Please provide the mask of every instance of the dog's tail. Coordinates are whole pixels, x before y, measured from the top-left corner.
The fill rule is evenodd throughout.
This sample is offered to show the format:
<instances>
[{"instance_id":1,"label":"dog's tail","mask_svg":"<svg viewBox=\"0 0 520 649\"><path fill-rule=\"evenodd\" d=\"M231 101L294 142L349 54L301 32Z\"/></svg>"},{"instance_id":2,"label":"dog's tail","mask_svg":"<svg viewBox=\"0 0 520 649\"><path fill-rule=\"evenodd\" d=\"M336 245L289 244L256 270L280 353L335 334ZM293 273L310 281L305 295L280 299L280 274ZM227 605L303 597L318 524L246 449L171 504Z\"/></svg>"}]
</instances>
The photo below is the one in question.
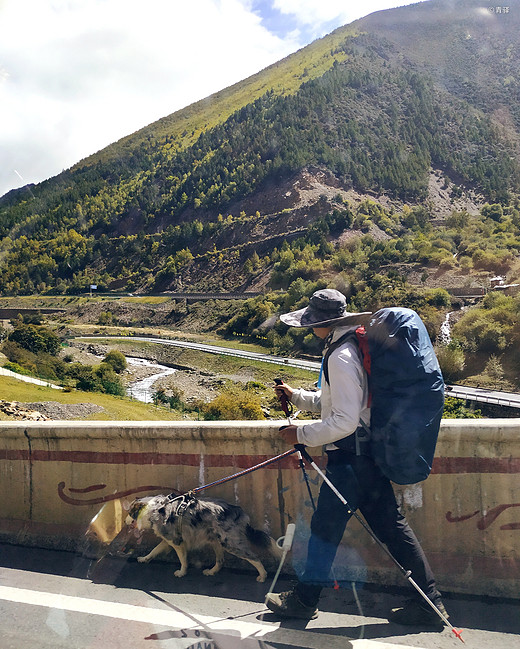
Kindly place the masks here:
<instances>
[{"instance_id":1,"label":"dog's tail","mask_svg":"<svg viewBox=\"0 0 520 649\"><path fill-rule=\"evenodd\" d=\"M256 547L267 551L274 555L276 558L280 559L282 555L282 549L277 545L276 541L265 532L254 528L249 524L246 525L246 535L249 542Z\"/></svg>"}]
</instances>

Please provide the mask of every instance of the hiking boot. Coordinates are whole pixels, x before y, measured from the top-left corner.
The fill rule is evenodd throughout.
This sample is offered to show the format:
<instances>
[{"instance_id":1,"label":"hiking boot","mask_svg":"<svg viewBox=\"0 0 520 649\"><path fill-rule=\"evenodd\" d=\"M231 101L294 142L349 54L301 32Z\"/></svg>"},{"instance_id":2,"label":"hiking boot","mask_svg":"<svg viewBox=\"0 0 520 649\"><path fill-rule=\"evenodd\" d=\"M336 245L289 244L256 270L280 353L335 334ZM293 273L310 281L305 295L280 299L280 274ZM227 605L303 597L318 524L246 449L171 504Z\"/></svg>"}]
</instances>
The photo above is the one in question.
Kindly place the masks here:
<instances>
[{"instance_id":1,"label":"hiking boot","mask_svg":"<svg viewBox=\"0 0 520 649\"><path fill-rule=\"evenodd\" d=\"M443 626L445 623L437 613L430 607L426 601L422 602L417 600L409 600L402 607L394 608L388 616L388 621L403 625L428 626ZM449 617L443 604L439 599L433 603L446 618Z\"/></svg>"},{"instance_id":2,"label":"hiking boot","mask_svg":"<svg viewBox=\"0 0 520 649\"><path fill-rule=\"evenodd\" d=\"M301 601L293 590L277 594L271 593L267 595L265 603L268 608L273 612L282 617L308 619L315 619L318 615L318 609L314 606L307 606Z\"/></svg>"}]
</instances>

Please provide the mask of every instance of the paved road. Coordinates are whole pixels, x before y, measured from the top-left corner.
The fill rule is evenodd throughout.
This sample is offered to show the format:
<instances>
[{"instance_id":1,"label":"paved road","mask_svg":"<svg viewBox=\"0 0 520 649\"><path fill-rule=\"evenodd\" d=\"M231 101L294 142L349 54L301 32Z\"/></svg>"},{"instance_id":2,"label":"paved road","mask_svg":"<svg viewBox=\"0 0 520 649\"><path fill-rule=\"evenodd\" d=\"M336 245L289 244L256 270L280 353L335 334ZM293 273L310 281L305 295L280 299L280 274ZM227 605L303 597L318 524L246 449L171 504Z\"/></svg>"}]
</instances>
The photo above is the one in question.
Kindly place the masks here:
<instances>
[{"instance_id":1,"label":"paved road","mask_svg":"<svg viewBox=\"0 0 520 649\"><path fill-rule=\"evenodd\" d=\"M253 360L309 370L319 372L320 368L320 363L306 360L275 356L266 354L238 349L206 344L174 340L155 337L141 337L137 336L127 337L87 336L80 336L78 340L98 340L101 338L111 338L128 341L136 341L156 343L178 347L192 349L220 355L226 355Z\"/></svg>"},{"instance_id":2,"label":"paved road","mask_svg":"<svg viewBox=\"0 0 520 649\"><path fill-rule=\"evenodd\" d=\"M378 590L358 585L355 593L349 588L327 591L320 604L321 612L317 620L279 622L262 604L269 584L257 584L252 573L225 569L213 577L203 577L198 568L192 567L184 579L173 577L173 564L165 562L140 564L122 559L108 558L96 565L79 555L0 544L0 649L192 649L374 649L412 647L427 649L450 649L462 645L447 627L441 631L410 628L388 623L385 616L390 608L404 601L405 593L399 589ZM466 646L475 649L518 649L520 645L520 620L518 602L446 595L445 600L453 623L462 627ZM288 588L288 582L280 580L279 587Z\"/></svg>"},{"instance_id":3,"label":"paved road","mask_svg":"<svg viewBox=\"0 0 520 649\"><path fill-rule=\"evenodd\" d=\"M468 387L466 386L453 385L448 387L446 395L478 402L483 403L487 403L507 406L516 408L520 408L520 394L490 390L489 389Z\"/></svg>"}]
</instances>

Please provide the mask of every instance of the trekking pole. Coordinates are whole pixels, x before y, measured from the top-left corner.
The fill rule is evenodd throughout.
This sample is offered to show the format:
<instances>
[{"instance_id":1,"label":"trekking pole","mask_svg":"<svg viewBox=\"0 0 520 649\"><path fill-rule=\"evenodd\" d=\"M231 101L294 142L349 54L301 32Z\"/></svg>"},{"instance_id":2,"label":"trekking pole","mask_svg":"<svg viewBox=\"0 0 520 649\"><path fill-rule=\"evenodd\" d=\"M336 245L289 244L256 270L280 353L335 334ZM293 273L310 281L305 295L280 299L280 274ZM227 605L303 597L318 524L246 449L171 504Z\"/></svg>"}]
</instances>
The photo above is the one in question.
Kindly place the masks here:
<instances>
[{"instance_id":1,"label":"trekking pole","mask_svg":"<svg viewBox=\"0 0 520 649\"><path fill-rule=\"evenodd\" d=\"M295 447L297 451L298 462L303 474L312 506L315 512L316 507L309 482L308 476L305 468L302 455L296 445ZM292 416L293 408L286 395L283 391L279 397L282 409L288 420L288 425L293 425ZM279 377L274 379L275 384L280 386L284 383ZM282 426L279 430L282 430L286 426ZM300 412L301 411L296 411L295 416Z\"/></svg>"},{"instance_id":2,"label":"trekking pole","mask_svg":"<svg viewBox=\"0 0 520 649\"><path fill-rule=\"evenodd\" d=\"M282 552L282 556L276 573L269 589L265 597L265 603L268 597L273 591L276 584L282 568L286 558L287 554L291 548L295 532L295 527L296 527L294 523L289 523L287 526L285 536L283 537ZM277 543L281 540L280 538Z\"/></svg>"},{"instance_id":3,"label":"trekking pole","mask_svg":"<svg viewBox=\"0 0 520 649\"><path fill-rule=\"evenodd\" d=\"M460 641L465 643L461 635L462 630L458 630L451 624L447 618L413 579L411 576L411 571L407 570L398 562L387 548L377 537L370 528L358 514L350 506L348 502L317 465L301 443L294 446L322 478L332 491L347 508L349 513L352 514L370 536L383 550L387 554L403 575L442 620L451 630Z\"/></svg>"}]
</instances>

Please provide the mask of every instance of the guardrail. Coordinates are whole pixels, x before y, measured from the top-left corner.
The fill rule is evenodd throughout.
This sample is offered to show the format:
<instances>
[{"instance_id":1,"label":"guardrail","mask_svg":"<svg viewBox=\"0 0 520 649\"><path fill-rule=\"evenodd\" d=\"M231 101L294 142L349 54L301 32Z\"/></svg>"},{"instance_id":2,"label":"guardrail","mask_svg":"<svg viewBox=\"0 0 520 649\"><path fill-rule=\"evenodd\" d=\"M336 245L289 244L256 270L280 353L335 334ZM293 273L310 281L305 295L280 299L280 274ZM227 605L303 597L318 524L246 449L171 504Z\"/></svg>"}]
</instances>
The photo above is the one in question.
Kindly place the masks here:
<instances>
[{"instance_id":1,"label":"guardrail","mask_svg":"<svg viewBox=\"0 0 520 649\"><path fill-rule=\"evenodd\" d=\"M482 390L475 388L468 388L454 385L456 386L447 386L446 395L461 399L483 403L485 403L520 409L520 394L516 395L511 395L511 393L501 393L497 391L487 391L485 394Z\"/></svg>"},{"instance_id":2,"label":"guardrail","mask_svg":"<svg viewBox=\"0 0 520 649\"><path fill-rule=\"evenodd\" d=\"M193 301L220 300L227 300L248 299L260 296L262 292L246 292L242 293L238 292L226 293L175 293L165 292L164 295L172 299L185 299Z\"/></svg>"}]
</instances>

